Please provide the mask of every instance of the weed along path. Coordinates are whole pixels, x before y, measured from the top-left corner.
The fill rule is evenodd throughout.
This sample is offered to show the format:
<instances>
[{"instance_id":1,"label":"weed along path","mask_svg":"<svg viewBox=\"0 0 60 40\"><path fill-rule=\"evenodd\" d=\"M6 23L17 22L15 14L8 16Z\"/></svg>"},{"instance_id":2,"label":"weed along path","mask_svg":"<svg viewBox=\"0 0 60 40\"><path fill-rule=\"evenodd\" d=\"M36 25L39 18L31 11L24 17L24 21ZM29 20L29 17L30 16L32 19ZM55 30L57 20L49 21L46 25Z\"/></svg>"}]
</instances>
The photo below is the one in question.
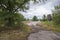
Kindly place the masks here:
<instances>
[{"instance_id":1,"label":"weed along path","mask_svg":"<svg viewBox=\"0 0 60 40\"><path fill-rule=\"evenodd\" d=\"M32 28L32 33L28 36L27 40L60 40L60 33L55 33L51 31L48 31L41 27L41 25L38 25L38 22L29 22L28 25L30 25Z\"/></svg>"}]
</instances>

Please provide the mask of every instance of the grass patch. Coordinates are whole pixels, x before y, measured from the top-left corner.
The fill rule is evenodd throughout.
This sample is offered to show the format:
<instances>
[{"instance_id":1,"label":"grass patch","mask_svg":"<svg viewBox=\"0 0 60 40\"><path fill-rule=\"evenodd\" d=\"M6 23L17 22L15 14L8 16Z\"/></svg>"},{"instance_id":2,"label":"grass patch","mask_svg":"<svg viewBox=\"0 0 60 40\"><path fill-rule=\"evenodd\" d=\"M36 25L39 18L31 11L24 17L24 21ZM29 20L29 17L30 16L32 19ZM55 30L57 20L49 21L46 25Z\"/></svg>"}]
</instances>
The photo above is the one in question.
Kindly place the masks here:
<instances>
[{"instance_id":1,"label":"grass patch","mask_svg":"<svg viewBox=\"0 0 60 40\"><path fill-rule=\"evenodd\" d=\"M31 31L31 27L27 25L22 25L25 26L20 29L10 30L8 30L0 32L0 40L26 40L26 38Z\"/></svg>"},{"instance_id":2,"label":"grass patch","mask_svg":"<svg viewBox=\"0 0 60 40\"><path fill-rule=\"evenodd\" d=\"M60 32L60 25L56 25L52 23L54 22L50 21L51 22L48 21L42 22L41 20L42 27L48 30L56 32Z\"/></svg>"}]
</instances>

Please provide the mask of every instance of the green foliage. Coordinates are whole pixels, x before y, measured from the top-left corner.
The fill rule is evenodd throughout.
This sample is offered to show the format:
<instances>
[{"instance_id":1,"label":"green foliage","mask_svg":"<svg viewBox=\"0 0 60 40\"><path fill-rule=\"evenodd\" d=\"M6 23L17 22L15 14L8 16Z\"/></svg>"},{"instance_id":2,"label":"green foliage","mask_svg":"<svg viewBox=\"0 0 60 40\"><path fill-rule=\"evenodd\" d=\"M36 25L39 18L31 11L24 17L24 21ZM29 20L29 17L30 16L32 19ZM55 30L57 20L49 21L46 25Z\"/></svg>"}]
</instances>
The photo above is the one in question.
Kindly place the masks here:
<instances>
[{"instance_id":1,"label":"green foliage","mask_svg":"<svg viewBox=\"0 0 60 40\"><path fill-rule=\"evenodd\" d=\"M2 9L4 10L12 12L16 12L18 9L23 10L27 9L28 6L25 5L30 1L28 0L0 0L0 8L4 8Z\"/></svg>"},{"instance_id":2,"label":"green foliage","mask_svg":"<svg viewBox=\"0 0 60 40\"><path fill-rule=\"evenodd\" d=\"M53 20L54 24L60 24L60 11L56 11L58 12L54 12L53 16Z\"/></svg>"},{"instance_id":3,"label":"green foliage","mask_svg":"<svg viewBox=\"0 0 60 40\"><path fill-rule=\"evenodd\" d=\"M31 19L34 21L38 21L38 20L37 16L35 16Z\"/></svg>"},{"instance_id":4,"label":"green foliage","mask_svg":"<svg viewBox=\"0 0 60 40\"><path fill-rule=\"evenodd\" d=\"M55 7L56 10L60 9L60 5L56 6Z\"/></svg>"},{"instance_id":5,"label":"green foliage","mask_svg":"<svg viewBox=\"0 0 60 40\"><path fill-rule=\"evenodd\" d=\"M25 19L28 21L30 21L30 19Z\"/></svg>"},{"instance_id":6,"label":"green foliage","mask_svg":"<svg viewBox=\"0 0 60 40\"><path fill-rule=\"evenodd\" d=\"M46 15L43 15L43 17L42 21L47 21Z\"/></svg>"},{"instance_id":7,"label":"green foliage","mask_svg":"<svg viewBox=\"0 0 60 40\"><path fill-rule=\"evenodd\" d=\"M24 16L22 14L16 13L12 15L11 14L11 18L8 13L0 13L1 14L0 17L0 32L1 30L14 29L18 29L22 27L23 27L23 24L24 23L20 22L24 20Z\"/></svg>"},{"instance_id":8,"label":"green foliage","mask_svg":"<svg viewBox=\"0 0 60 40\"><path fill-rule=\"evenodd\" d=\"M60 24L60 12L59 8L60 10L60 5L56 6L55 7L55 11L53 13L53 20L54 24Z\"/></svg>"},{"instance_id":9,"label":"green foliage","mask_svg":"<svg viewBox=\"0 0 60 40\"><path fill-rule=\"evenodd\" d=\"M44 21L46 22L41 21L42 27L46 29L47 30L54 31L55 32L59 32L60 34L60 23L59 25L55 25L53 22L53 21L48 22L50 21Z\"/></svg>"},{"instance_id":10,"label":"green foliage","mask_svg":"<svg viewBox=\"0 0 60 40\"><path fill-rule=\"evenodd\" d=\"M12 28L13 29L15 27L19 27L17 28L21 27L22 23L20 22L25 19L24 18L23 15L22 15L16 12L21 11L26 11L24 10L28 9L29 4L28 6L30 0L0 0L0 27L9 29ZM35 1L37 0L32 0ZM38 18L34 19L35 20Z\"/></svg>"},{"instance_id":11,"label":"green foliage","mask_svg":"<svg viewBox=\"0 0 60 40\"><path fill-rule=\"evenodd\" d=\"M18 9L24 11L24 10L29 8L28 7L26 4L30 1L28 0L0 0L0 29L3 29L1 28L5 29L8 28L6 29L11 29L16 28L16 29L24 25L22 24L21 20L22 22L24 20L24 16L21 14L17 13L18 11Z\"/></svg>"},{"instance_id":12,"label":"green foliage","mask_svg":"<svg viewBox=\"0 0 60 40\"><path fill-rule=\"evenodd\" d=\"M47 20L50 21L52 20L52 18L51 14L48 14L47 16Z\"/></svg>"}]
</instances>

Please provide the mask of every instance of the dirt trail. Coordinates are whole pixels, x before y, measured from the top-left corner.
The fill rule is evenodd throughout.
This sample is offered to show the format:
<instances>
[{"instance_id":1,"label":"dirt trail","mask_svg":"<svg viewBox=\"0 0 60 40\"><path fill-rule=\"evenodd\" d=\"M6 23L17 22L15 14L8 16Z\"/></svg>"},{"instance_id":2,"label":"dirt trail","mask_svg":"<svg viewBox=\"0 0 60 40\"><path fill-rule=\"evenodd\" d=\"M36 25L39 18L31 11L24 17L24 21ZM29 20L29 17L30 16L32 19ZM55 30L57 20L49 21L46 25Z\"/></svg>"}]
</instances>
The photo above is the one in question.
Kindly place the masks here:
<instances>
[{"instance_id":1,"label":"dirt trail","mask_svg":"<svg viewBox=\"0 0 60 40\"><path fill-rule=\"evenodd\" d=\"M35 24L38 24L38 22L31 22L27 24L30 25L32 28L32 32L27 39L30 40L60 40L60 33L55 33L51 31L48 31L41 27L41 26Z\"/></svg>"}]
</instances>

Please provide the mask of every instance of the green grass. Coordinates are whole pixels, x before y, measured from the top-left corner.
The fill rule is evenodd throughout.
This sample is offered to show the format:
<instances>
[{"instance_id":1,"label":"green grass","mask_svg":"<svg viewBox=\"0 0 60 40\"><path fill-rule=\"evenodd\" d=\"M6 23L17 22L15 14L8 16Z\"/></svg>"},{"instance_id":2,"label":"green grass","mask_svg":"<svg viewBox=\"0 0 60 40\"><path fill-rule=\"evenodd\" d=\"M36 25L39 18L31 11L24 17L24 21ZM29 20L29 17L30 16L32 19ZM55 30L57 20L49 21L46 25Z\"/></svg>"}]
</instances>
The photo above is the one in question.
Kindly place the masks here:
<instances>
[{"instance_id":1,"label":"green grass","mask_svg":"<svg viewBox=\"0 0 60 40\"><path fill-rule=\"evenodd\" d=\"M46 22L41 21L42 27L43 27L48 30L56 32L60 32L60 25L55 25L52 21L48 22L50 21L44 21Z\"/></svg>"},{"instance_id":2,"label":"green grass","mask_svg":"<svg viewBox=\"0 0 60 40\"><path fill-rule=\"evenodd\" d=\"M0 32L0 40L26 40L26 38L31 31L31 27L27 25L23 25L25 26L21 28L23 29L10 30L8 30Z\"/></svg>"}]
</instances>

